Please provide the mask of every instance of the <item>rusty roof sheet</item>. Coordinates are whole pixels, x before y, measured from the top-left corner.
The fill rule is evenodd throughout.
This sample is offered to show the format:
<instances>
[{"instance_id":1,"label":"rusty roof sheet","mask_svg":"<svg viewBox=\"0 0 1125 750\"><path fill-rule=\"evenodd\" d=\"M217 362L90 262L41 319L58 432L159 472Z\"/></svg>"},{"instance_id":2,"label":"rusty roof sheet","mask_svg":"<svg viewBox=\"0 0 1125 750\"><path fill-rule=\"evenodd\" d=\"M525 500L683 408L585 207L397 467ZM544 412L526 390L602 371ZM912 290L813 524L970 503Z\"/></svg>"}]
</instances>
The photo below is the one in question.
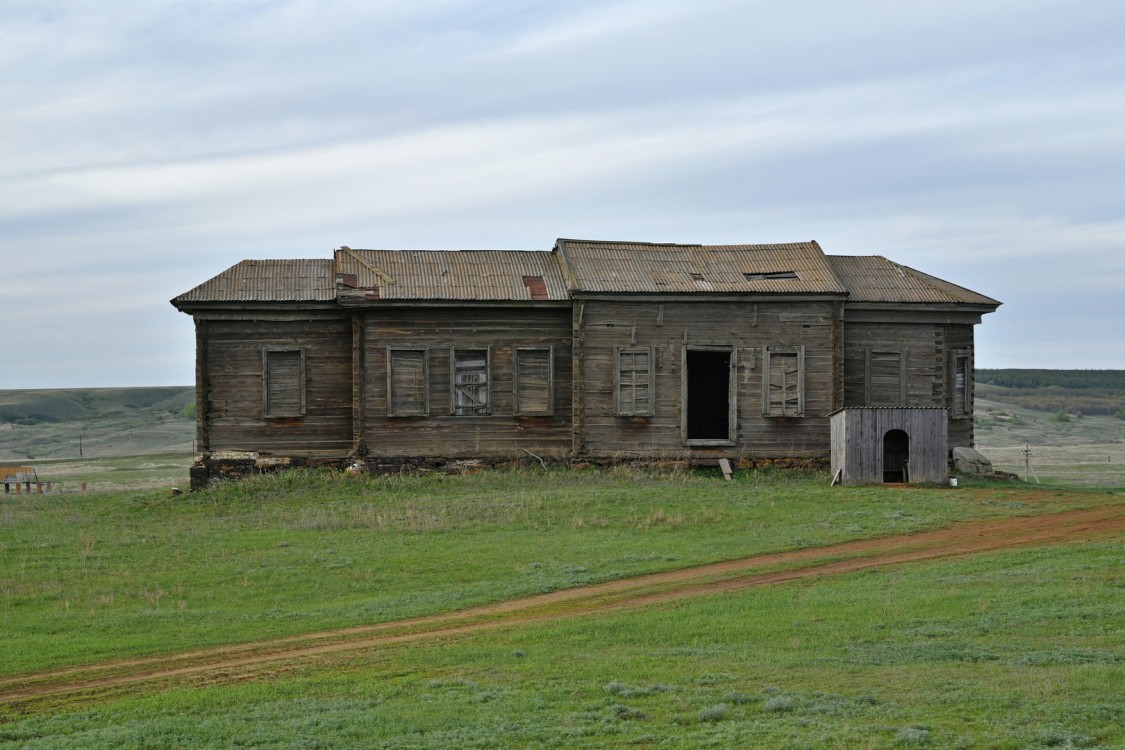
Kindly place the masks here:
<instances>
[{"instance_id":1,"label":"rusty roof sheet","mask_svg":"<svg viewBox=\"0 0 1125 750\"><path fill-rule=\"evenodd\" d=\"M552 253L541 251L485 250L355 250L341 247L335 254L337 274L354 274L356 287L363 289L377 288L379 300L528 301L534 299L567 301L568 294L559 265ZM536 277L542 278L542 286L536 281Z\"/></svg>"},{"instance_id":2,"label":"rusty roof sheet","mask_svg":"<svg viewBox=\"0 0 1125 750\"><path fill-rule=\"evenodd\" d=\"M193 289L173 299L172 304L178 306L185 303L228 302L330 302L335 300L335 283L332 260L327 259L303 260L244 260Z\"/></svg>"},{"instance_id":3,"label":"rusty roof sheet","mask_svg":"<svg viewBox=\"0 0 1125 750\"><path fill-rule=\"evenodd\" d=\"M38 481L36 472L34 467L0 467L0 481L9 482L17 482Z\"/></svg>"},{"instance_id":4,"label":"rusty roof sheet","mask_svg":"<svg viewBox=\"0 0 1125 750\"><path fill-rule=\"evenodd\" d=\"M891 261L881 256L829 256L829 261L839 277L847 286L850 293L849 300L861 302L925 303L954 303L999 306L1000 302L963 287Z\"/></svg>"},{"instance_id":5,"label":"rusty roof sheet","mask_svg":"<svg viewBox=\"0 0 1125 750\"><path fill-rule=\"evenodd\" d=\"M692 245L589 241L560 239L556 245L567 266L572 289L583 292L665 293L818 294L844 294L847 290L835 275L817 242L745 245ZM778 275L774 278L747 278L754 275Z\"/></svg>"}]
</instances>

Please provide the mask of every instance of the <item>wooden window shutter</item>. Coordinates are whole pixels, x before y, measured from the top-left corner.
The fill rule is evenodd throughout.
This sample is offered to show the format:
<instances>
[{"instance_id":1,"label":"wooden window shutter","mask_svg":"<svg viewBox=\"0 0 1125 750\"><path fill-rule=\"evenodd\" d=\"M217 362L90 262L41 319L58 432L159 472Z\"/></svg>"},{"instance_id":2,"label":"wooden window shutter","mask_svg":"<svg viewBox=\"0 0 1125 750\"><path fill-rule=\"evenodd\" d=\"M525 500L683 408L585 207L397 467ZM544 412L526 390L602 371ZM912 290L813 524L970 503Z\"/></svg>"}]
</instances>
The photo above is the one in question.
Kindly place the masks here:
<instances>
[{"instance_id":1,"label":"wooden window shutter","mask_svg":"<svg viewBox=\"0 0 1125 750\"><path fill-rule=\"evenodd\" d=\"M905 364L903 354L898 351L881 351L867 350L866 355L866 405L871 406L895 407L905 405Z\"/></svg>"},{"instance_id":2,"label":"wooden window shutter","mask_svg":"<svg viewBox=\"0 0 1125 750\"><path fill-rule=\"evenodd\" d=\"M777 417L790 417L803 416L804 412L803 389L803 347L786 347L782 348L766 347L765 352L763 410L764 416Z\"/></svg>"},{"instance_id":3,"label":"wooden window shutter","mask_svg":"<svg viewBox=\"0 0 1125 750\"><path fill-rule=\"evenodd\" d=\"M388 415L393 416L426 416L428 412L427 383L427 358L425 350L390 349L388 355Z\"/></svg>"},{"instance_id":4,"label":"wooden window shutter","mask_svg":"<svg viewBox=\"0 0 1125 750\"><path fill-rule=\"evenodd\" d=\"M299 349L264 349L263 354L263 415L267 417L284 417L303 416L305 409L304 383L305 378L304 351Z\"/></svg>"},{"instance_id":5,"label":"wooden window shutter","mask_svg":"<svg viewBox=\"0 0 1125 750\"><path fill-rule=\"evenodd\" d=\"M516 397L516 413L520 415L550 415L553 411L553 362L552 349L548 347L527 347L516 349L515 385Z\"/></svg>"}]
</instances>

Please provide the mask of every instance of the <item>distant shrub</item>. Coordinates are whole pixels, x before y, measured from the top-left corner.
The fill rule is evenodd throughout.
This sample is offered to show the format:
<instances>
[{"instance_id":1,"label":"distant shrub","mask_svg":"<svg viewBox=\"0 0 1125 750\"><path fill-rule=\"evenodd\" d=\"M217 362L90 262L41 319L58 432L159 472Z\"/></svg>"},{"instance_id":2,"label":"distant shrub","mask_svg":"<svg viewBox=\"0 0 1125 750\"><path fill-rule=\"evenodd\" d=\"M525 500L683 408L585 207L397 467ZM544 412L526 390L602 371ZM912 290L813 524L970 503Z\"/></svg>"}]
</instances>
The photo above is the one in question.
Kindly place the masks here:
<instances>
[{"instance_id":1,"label":"distant shrub","mask_svg":"<svg viewBox=\"0 0 1125 750\"><path fill-rule=\"evenodd\" d=\"M1125 410L1118 410L1115 414L1114 416L1119 419L1124 420L1125 420Z\"/></svg>"},{"instance_id":2,"label":"distant shrub","mask_svg":"<svg viewBox=\"0 0 1125 750\"><path fill-rule=\"evenodd\" d=\"M186 419L195 419L197 412L197 404L193 402L184 406L182 410L179 411L180 416Z\"/></svg>"},{"instance_id":3,"label":"distant shrub","mask_svg":"<svg viewBox=\"0 0 1125 750\"><path fill-rule=\"evenodd\" d=\"M794 700L790 697L785 695L777 695L767 700L763 705L764 711L779 713L789 712L793 710L795 706Z\"/></svg>"},{"instance_id":4,"label":"distant shrub","mask_svg":"<svg viewBox=\"0 0 1125 750\"><path fill-rule=\"evenodd\" d=\"M1064 410L1060 409L1054 413L1051 418L1051 421L1058 423L1069 423L1071 419L1070 415Z\"/></svg>"},{"instance_id":5,"label":"distant shrub","mask_svg":"<svg viewBox=\"0 0 1125 750\"><path fill-rule=\"evenodd\" d=\"M919 746L929 744L929 730L923 727L906 727L901 729L897 732L895 738L898 745Z\"/></svg>"}]
</instances>

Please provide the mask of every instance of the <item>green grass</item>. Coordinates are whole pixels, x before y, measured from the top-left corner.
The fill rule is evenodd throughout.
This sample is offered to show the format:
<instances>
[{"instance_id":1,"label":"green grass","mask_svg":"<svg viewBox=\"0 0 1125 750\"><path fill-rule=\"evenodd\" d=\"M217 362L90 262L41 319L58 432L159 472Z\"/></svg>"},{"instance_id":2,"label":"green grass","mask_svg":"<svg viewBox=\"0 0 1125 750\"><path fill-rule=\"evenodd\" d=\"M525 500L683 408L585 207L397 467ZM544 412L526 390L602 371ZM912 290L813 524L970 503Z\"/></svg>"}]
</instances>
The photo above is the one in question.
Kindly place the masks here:
<instances>
[{"instance_id":1,"label":"green grass","mask_svg":"<svg viewBox=\"0 0 1125 750\"><path fill-rule=\"evenodd\" d=\"M411 617L644 573L773 551L943 526L961 519L1029 514L1112 501L1108 493L1060 493L1048 502L1010 486L958 489L830 488L825 475L743 474L731 484L712 474L660 475L625 469L615 471L491 472L463 476L353 477L327 472L291 472L224 485L212 491L175 497L161 491L58 496L7 496L0 508L0 674L12 674L96 660L162 652Z\"/></svg>"},{"instance_id":2,"label":"green grass","mask_svg":"<svg viewBox=\"0 0 1125 750\"><path fill-rule=\"evenodd\" d=\"M398 647L292 666L271 680L103 698L36 716L11 716L0 727L0 742L25 748L194 747L340 747L441 748L531 747L1010 748L1122 747L1125 742L1125 600L1122 595L1123 550L1119 542L1026 549L807 581L468 636L424 646Z\"/></svg>"}]
</instances>

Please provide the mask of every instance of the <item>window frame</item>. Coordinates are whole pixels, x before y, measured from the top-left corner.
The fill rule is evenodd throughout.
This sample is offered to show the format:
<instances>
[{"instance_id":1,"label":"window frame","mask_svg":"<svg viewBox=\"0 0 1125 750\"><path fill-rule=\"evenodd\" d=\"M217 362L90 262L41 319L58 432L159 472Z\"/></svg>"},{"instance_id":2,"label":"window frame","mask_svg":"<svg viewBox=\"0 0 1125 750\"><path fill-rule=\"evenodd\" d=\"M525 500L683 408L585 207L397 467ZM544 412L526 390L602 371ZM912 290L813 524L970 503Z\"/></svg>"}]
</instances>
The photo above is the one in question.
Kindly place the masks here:
<instances>
[{"instance_id":1,"label":"window frame","mask_svg":"<svg viewBox=\"0 0 1125 750\"><path fill-rule=\"evenodd\" d=\"M304 417L306 412L306 352L304 347L284 346L267 346L262 348L262 416L267 419ZM298 406L297 411L287 410L275 410L270 401L270 390L271 372L270 363L271 355L294 353L298 353L298 392L297 396Z\"/></svg>"},{"instance_id":2,"label":"window frame","mask_svg":"<svg viewBox=\"0 0 1125 750\"><path fill-rule=\"evenodd\" d=\"M655 415L655 347L617 346L614 350L614 367L613 412L615 416L626 417L651 417ZM623 388L627 385L623 382L622 373L622 355L634 355L642 353L647 354L648 358L647 380L646 385L648 392L648 405L646 409L637 409L636 389L637 385L635 381L627 386L633 389L632 409L621 409Z\"/></svg>"},{"instance_id":3,"label":"window frame","mask_svg":"<svg viewBox=\"0 0 1125 750\"><path fill-rule=\"evenodd\" d=\"M865 353L864 382L864 405L869 406L881 406L904 407L907 403L907 370L906 353L903 349L881 348L866 348ZM899 358L899 383L897 403L893 404L873 404L872 356L885 354L896 354Z\"/></svg>"},{"instance_id":4,"label":"window frame","mask_svg":"<svg viewBox=\"0 0 1125 750\"><path fill-rule=\"evenodd\" d=\"M429 360L429 350L425 348L388 346L387 350L387 417L427 417L430 413ZM395 409L394 363L395 355L399 352L421 353L422 371L422 402L420 411L403 411Z\"/></svg>"},{"instance_id":5,"label":"window frame","mask_svg":"<svg viewBox=\"0 0 1125 750\"><path fill-rule=\"evenodd\" d=\"M681 346L681 442L688 447L728 447L737 445L738 425L738 389L737 385L738 363L738 348L733 345L690 345ZM688 393L689 383L688 360L690 351L729 353L728 368L728 429L726 438L688 438Z\"/></svg>"},{"instance_id":6,"label":"window frame","mask_svg":"<svg viewBox=\"0 0 1125 750\"><path fill-rule=\"evenodd\" d=\"M483 346L460 346L450 347L449 361L450 371L450 399L449 412L451 416L462 417L472 417L491 416L493 403L492 394L492 353L490 344ZM457 352L483 352L485 359L484 376L485 374L483 412L461 413L457 412Z\"/></svg>"},{"instance_id":7,"label":"window frame","mask_svg":"<svg viewBox=\"0 0 1125 750\"><path fill-rule=\"evenodd\" d=\"M763 347L763 393L762 416L768 418L803 418L805 414L805 354L803 345L791 346L774 345ZM784 408L784 399L781 413L772 410L771 385L772 360L779 355L787 357L795 355L797 368L797 381L796 385L797 397L797 413L785 413Z\"/></svg>"},{"instance_id":8,"label":"window frame","mask_svg":"<svg viewBox=\"0 0 1125 750\"><path fill-rule=\"evenodd\" d=\"M956 349L951 351L950 368L950 417L957 419L965 419L972 417L973 381L973 358L971 349ZM959 363L963 361L965 365L963 392L958 397L957 386Z\"/></svg>"},{"instance_id":9,"label":"window frame","mask_svg":"<svg viewBox=\"0 0 1125 750\"><path fill-rule=\"evenodd\" d=\"M554 345L545 346L516 346L513 350L513 385L515 405L514 412L517 416L552 416L554 412ZM525 408L521 397L522 389L520 379L520 352L547 352L547 375L546 410L535 410Z\"/></svg>"}]
</instances>

